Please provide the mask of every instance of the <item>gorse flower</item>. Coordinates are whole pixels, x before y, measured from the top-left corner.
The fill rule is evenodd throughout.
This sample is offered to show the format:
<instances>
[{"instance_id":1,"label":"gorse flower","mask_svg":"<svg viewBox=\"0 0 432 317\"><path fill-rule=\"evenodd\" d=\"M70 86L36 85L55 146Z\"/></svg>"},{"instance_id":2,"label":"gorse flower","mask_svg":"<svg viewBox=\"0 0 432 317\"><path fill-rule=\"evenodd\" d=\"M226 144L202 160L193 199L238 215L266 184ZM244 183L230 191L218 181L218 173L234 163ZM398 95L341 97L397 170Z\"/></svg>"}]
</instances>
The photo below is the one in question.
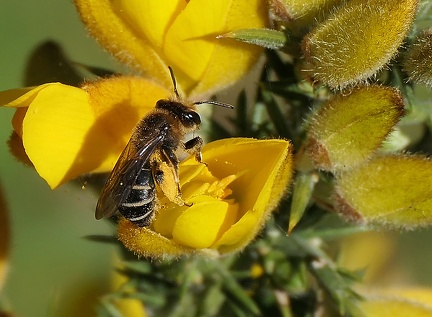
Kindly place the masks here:
<instances>
[{"instance_id":1,"label":"gorse flower","mask_svg":"<svg viewBox=\"0 0 432 317\"><path fill-rule=\"evenodd\" d=\"M40 175L54 188L84 173L110 171L126 143L135 124L149 111L153 108L157 100L169 97L172 84L167 65L171 64L175 71L179 86L188 96L207 95L235 82L250 68L259 56L260 50L253 46L229 40L217 40L216 35L241 27L260 27L266 24L265 7L261 2L228 1L206 2L199 1L163 3L163 7L156 1L88 1L77 0L76 4L83 20L91 32L105 48L121 61L150 77L146 79L140 77L120 76L87 83L80 88L55 83L43 85L32 89L11 90L0 94L0 104L18 108L13 120L14 131L22 138L22 145L17 137L12 147L18 148L23 145L27 156ZM238 19L240 13L244 18Z\"/></svg>"},{"instance_id":2,"label":"gorse flower","mask_svg":"<svg viewBox=\"0 0 432 317\"><path fill-rule=\"evenodd\" d=\"M254 65L261 51L258 47L241 43L228 39L216 39L217 35L240 29L265 27L267 23L267 12L265 2L258 0L247 1L231 0L209 1L143 1L75 0L82 19L98 42L118 59L166 87L170 86L171 80L166 70L170 64L175 71L179 86L186 96L193 98L204 95L208 95L235 82L241 77Z\"/></svg>"},{"instance_id":3,"label":"gorse flower","mask_svg":"<svg viewBox=\"0 0 432 317\"><path fill-rule=\"evenodd\" d=\"M89 1L77 0L76 5L91 34L114 56L149 78L133 76L118 76L87 83L78 88L58 83L49 83L30 89L11 90L0 95L1 104L17 108L13 121L14 131L20 138L11 139L12 147L23 146L30 162L52 189L84 173L110 171L129 138L135 124L151 110L158 100L167 98L171 93L172 82L168 70L168 64L174 68L179 89L192 98L212 93L236 81L252 66L259 56L260 48L228 39L216 39L217 35L241 28L262 27L266 25L265 8L262 2L227 1L207 2L199 1L159 3L155 1ZM283 140L230 139L205 146L203 152L205 165L190 159L181 164L180 177L183 198L189 205L179 207L160 194L156 219L151 228L137 228L127 220L120 223L119 236L126 246L141 255L157 257L190 253L196 250L211 249L223 254L244 248L255 236L286 190L292 175L291 144Z\"/></svg>"},{"instance_id":4,"label":"gorse flower","mask_svg":"<svg viewBox=\"0 0 432 317\"><path fill-rule=\"evenodd\" d=\"M26 154L41 177L45 179L52 189L82 174L92 172L109 172L124 147L136 122L154 107L156 101L169 95L169 91L143 78L121 76L86 84L80 88L73 87L57 83L42 85L26 92L25 89L12 91L22 96L0 95L3 104L17 108L13 121L14 130L21 137ZM19 143L11 146L20 147Z\"/></svg>"},{"instance_id":5,"label":"gorse flower","mask_svg":"<svg viewBox=\"0 0 432 317\"><path fill-rule=\"evenodd\" d=\"M430 289L420 289L363 291L357 284L360 278L373 280L375 288L394 259L389 257L393 245L381 236L362 235L348 242L345 236L374 229L411 229L432 225L432 161L427 143L431 136L429 99L424 100L418 82L430 86L431 30L421 31L423 23L430 22L432 6L421 0L250 0L164 0L74 0L82 19L92 36L117 60L132 70L127 76L89 66L79 69L108 77L79 81L82 77L64 57L76 87L57 82L0 93L0 104L17 109L12 121L14 132L8 143L16 156L26 158L53 189L83 174L112 171L96 206L96 218L109 217L119 212L116 238L94 235L90 238L120 245L122 263L117 264L115 290L100 300L99 315L146 315L168 316L283 315L417 316L430 315ZM239 79L258 61L262 47L267 50L255 94L241 92L227 125L214 120L210 126L188 110ZM210 137L228 137L205 145L194 133L200 126L211 132ZM0 285L7 253L0 260ZM196 155L179 163L184 152ZM0 221L3 233L9 229L6 221ZM0 244L8 252L7 235ZM88 187L96 186L95 178L89 178ZM252 242L265 225L259 240ZM30 66L27 76L37 72ZM170 65L177 80L170 77ZM342 238L347 242L341 245L336 241ZM362 274L366 265L370 274Z\"/></svg>"},{"instance_id":6,"label":"gorse flower","mask_svg":"<svg viewBox=\"0 0 432 317\"><path fill-rule=\"evenodd\" d=\"M202 151L204 164L197 163L193 157L180 164L180 177L183 199L193 206L178 206L161 196L159 210L155 220L150 228L138 228L126 220L119 222L119 239L130 249L140 255L155 257L170 255L176 256L210 249L219 253L232 252L243 248L253 239L285 192L292 176L292 148L290 142L283 140L259 140L244 138L233 138L213 142L205 146Z\"/></svg>"}]
</instances>

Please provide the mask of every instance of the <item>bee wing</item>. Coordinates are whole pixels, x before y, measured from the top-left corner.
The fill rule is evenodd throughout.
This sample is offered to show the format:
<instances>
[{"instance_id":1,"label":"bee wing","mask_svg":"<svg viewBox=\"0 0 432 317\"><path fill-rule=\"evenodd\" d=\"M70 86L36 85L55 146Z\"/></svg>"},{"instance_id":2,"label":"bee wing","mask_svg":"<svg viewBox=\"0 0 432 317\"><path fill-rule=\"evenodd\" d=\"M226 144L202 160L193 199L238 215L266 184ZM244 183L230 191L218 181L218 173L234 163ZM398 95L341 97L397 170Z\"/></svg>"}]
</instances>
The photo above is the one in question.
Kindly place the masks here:
<instances>
[{"instance_id":1,"label":"bee wing","mask_svg":"<svg viewBox=\"0 0 432 317\"><path fill-rule=\"evenodd\" d=\"M109 176L104 186L96 207L95 218L98 219L111 217L118 209L119 206L126 200L130 193L133 186L145 163L148 162L152 154L165 137L164 133L152 135L153 137L143 140L138 147L130 140L121 154L117 162Z\"/></svg>"}]
</instances>

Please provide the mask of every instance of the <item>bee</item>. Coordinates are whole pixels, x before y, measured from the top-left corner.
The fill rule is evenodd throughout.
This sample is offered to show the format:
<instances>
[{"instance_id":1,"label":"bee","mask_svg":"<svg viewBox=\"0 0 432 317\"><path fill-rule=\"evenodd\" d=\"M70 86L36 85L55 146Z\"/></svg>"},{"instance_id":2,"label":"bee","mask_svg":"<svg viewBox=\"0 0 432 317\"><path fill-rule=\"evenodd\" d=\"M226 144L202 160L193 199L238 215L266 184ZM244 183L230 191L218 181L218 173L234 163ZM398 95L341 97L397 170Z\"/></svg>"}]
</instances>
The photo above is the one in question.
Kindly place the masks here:
<instances>
[{"instance_id":1,"label":"bee","mask_svg":"<svg viewBox=\"0 0 432 317\"><path fill-rule=\"evenodd\" d=\"M230 105L215 101L201 101L185 103L181 99L177 90L175 78L172 68L168 67L171 75L175 97L171 99L162 99L157 102L155 108L138 122L129 141L117 161L104 186L96 207L95 218L99 219L112 217L117 211L124 217L139 227L149 226L153 220L157 203L155 183L159 186L163 194L172 202L180 206L191 206L182 199L179 182L178 169L179 162L178 153L182 150L195 157L198 162L202 163L201 149L203 144L202 138L197 136L185 142L183 140L187 133L194 132L200 128L201 120L195 106L202 104L210 104L230 108L234 108Z\"/></svg>"}]
</instances>

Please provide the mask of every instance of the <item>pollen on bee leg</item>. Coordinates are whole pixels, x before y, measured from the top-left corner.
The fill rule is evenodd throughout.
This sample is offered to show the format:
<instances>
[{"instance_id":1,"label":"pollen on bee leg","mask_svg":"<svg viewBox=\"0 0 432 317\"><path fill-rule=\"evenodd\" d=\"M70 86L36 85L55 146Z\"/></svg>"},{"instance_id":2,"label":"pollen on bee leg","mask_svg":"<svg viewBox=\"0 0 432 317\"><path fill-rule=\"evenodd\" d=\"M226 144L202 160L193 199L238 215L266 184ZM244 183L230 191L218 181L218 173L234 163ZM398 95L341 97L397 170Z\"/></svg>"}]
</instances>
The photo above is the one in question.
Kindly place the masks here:
<instances>
[{"instance_id":1,"label":"pollen on bee leg","mask_svg":"<svg viewBox=\"0 0 432 317\"><path fill-rule=\"evenodd\" d=\"M155 174L154 172L156 182L162 191L165 197L170 201L180 206L184 206L184 202L181 197L181 193L180 189L178 176L176 170L169 165L165 162L160 162L157 167Z\"/></svg>"}]
</instances>

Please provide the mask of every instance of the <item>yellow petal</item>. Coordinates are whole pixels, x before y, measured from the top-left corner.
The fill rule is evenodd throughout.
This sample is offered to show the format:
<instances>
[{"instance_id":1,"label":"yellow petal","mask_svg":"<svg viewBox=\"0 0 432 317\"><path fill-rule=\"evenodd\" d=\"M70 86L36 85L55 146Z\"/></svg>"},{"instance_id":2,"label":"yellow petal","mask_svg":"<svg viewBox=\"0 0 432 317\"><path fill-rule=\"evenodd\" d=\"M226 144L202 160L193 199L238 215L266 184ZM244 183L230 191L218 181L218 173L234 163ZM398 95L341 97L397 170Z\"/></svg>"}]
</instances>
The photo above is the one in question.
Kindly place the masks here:
<instances>
[{"instance_id":1,"label":"yellow petal","mask_svg":"<svg viewBox=\"0 0 432 317\"><path fill-rule=\"evenodd\" d=\"M217 40L215 36L239 29L266 27L266 6L260 0L244 1L225 0L217 1L200 1L192 0L178 16L168 31L165 40L164 53L169 64L173 66L183 88L190 97L195 98L204 94L209 94L233 83L246 73L256 61L262 49L258 47L228 39Z\"/></svg>"},{"instance_id":2,"label":"yellow petal","mask_svg":"<svg viewBox=\"0 0 432 317\"><path fill-rule=\"evenodd\" d=\"M209 62L210 58L215 46L215 36L219 31L224 29L225 21L229 12L230 0L214 1L209 1L205 2L192 0L174 21L167 34L164 50L168 60L174 65L177 72L181 71L189 76L192 80L196 82L201 78L203 73Z\"/></svg>"},{"instance_id":3,"label":"yellow petal","mask_svg":"<svg viewBox=\"0 0 432 317\"><path fill-rule=\"evenodd\" d=\"M316 165L321 169L330 170L341 170L348 169L365 161L381 146L384 140L404 113L403 99L399 92L393 88L377 86L358 88L348 95L338 95L322 106L312 117L309 132L309 141L307 148Z\"/></svg>"},{"instance_id":4,"label":"yellow petal","mask_svg":"<svg viewBox=\"0 0 432 317\"><path fill-rule=\"evenodd\" d=\"M292 175L292 158L291 154L292 148L290 143L284 140L258 140L243 138L233 138L210 143L203 150L203 160L207 163L212 174L219 178L235 174L240 171L245 172L229 186L233 192L232 196L240 206L239 215L239 220L227 230L213 246L223 253L233 251L241 248L251 241L264 224L269 214L276 206L283 194L287 191ZM190 160L183 163L186 165L192 163Z\"/></svg>"},{"instance_id":5,"label":"yellow petal","mask_svg":"<svg viewBox=\"0 0 432 317\"><path fill-rule=\"evenodd\" d=\"M14 126L19 124L22 118L22 133L23 143L26 153L38 172L49 184L52 189L84 173L102 171L109 171L113 166L131 134L132 129L141 117L153 108L157 100L168 96L169 92L154 83L134 77L118 77L86 85L83 89L73 87L61 84L49 84L38 87L8 105L28 106L27 112L18 112L14 119ZM17 126L14 130L21 130Z\"/></svg>"},{"instance_id":6,"label":"yellow petal","mask_svg":"<svg viewBox=\"0 0 432 317\"><path fill-rule=\"evenodd\" d=\"M150 41L146 38L135 32L136 26L133 21L128 21L128 17L122 15L121 7L116 7L112 1L108 0L74 0L82 19L92 36L96 38L101 45L120 61L146 74L151 78L165 87L169 87L172 85L170 76L167 70L167 65L160 57ZM138 1L130 5L139 5ZM156 24L159 21L148 21ZM135 9L131 6L128 11Z\"/></svg>"},{"instance_id":7,"label":"yellow petal","mask_svg":"<svg viewBox=\"0 0 432 317\"><path fill-rule=\"evenodd\" d=\"M361 301L359 305L363 312L364 313L360 316L371 317L428 317L432 316L432 307L424 305L415 301L412 301L401 298L385 297L371 297L364 301Z\"/></svg>"},{"instance_id":8,"label":"yellow petal","mask_svg":"<svg viewBox=\"0 0 432 317\"><path fill-rule=\"evenodd\" d=\"M185 206L173 206L173 208L168 208L164 209L160 212L158 214L152 225L155 232L157 232L163 236L168 238L172 238L173 229L178 218L188 207L184 205Z\"/></svg>"},{"instance_id":9,"label":"yellow petal","mask_svg":"<svg viewBox=\"0 0 432 317\"><path fill-rule=\"evenodd\" d=\"M185 0L167 0L163 1L145 0L114 0L112 2L116 13L123 19L126 24L130 25L131 29L142 39L147 39L155 50L161 52L166 32L168 28L176 17L185 7L187 3Z\"/></svg>"},{"instance_id":10,"label":"yellow petal","mask_svg":"<svg viewBox=\"0 0 432 317\"><path fill-rule=\"evenodd\" d=\"M261 209L256 211L250 211L243 215L239 221L233 225L230 229L226 231L220 239L215 243L213 247L217 248L220 253L228 253L245 247L256 236L258 232L264 224L267 219L268 214L260 213Z\"/></svg>"},{"instance_id":11,"label":"yellow petal","mask_svg":"<svg viewBox=\"0 0 432 317\"><path fill-rule=\"evenodd\" d=\"M152 225L155 231L170 239L173 237L173 231L176 226L177 230L182 230L187 234L194 233L196 229L205 231L204 234L212 232L216 233L227 230L227 223L233 222L237 220L237 211L231 206L227 206L232 201L222 201L230 191L226 189L232 181L236 179L236 175L231 175L221 180L219 180L210 173L205 165L195 162L195 164L187 166L182 164L180 165L179 174L182 197L188 204L192 204L196 212L189 213L190 207L185 205L181 206L169 203L169 199L165 197L160 197L159 202L161 206L156 218ZM214 206L217 209L220 205L226 213L230 207L228 220L220 221L208 221L208 216L213 214L210 212L200 213L199 209L207 209ZM184 225L177 226L177 221L181 215L184 223L184 213L193 217L197 216L196 222L201 220L197 219L203 215L202 224L191 229L190 233L186 230ZM183 245L193 246L191 245L202 242L191 242ZM181 235L177 235L176 241L180 243ZM195 237L196 241L201 239L199 237ZM192 236L185 239L193 239ZM224 217L221 213L217 215Z\"/></svg>"},{"instance_id":12,"label":"yellow petal","mask_svg":"<svg viewBox=\"0 0 432 317\"><path fill-rule=\"evenodd\" d=\"M178 244L200 249L210 247L237 219L238 205L230 205L226 202L215 199L208 199L207 201L195 202L192 201L193 205L185 210L177 219L172 232L173 238Z\"/></svg>"},{"instance_id":13,"label":"yellow petal","mask_svg":"<svg viewBox=\"0 0 432 317\"><path fill-rule=\"evenodd\" d=\"M430 306L432 309L432 288L411 286L409 287L402 287L394 288L396 287L382 289L377 292L382 295L401 298L418 302L419 303Z\"/></svg>"},{"instance_id":14,"label":"yellow petal","mask_svg":"<svg viewBox=\"0 0 432 317\"><path fill-rule=\"evenodd\" d=\"M230 186L234 193L234 198L239 200L245 204L245 210L258 209L273 208L286 189L285 185L290 182L282 178L287 174L291 175L292 169L291 162L292 146L289 141L279 139L261 140L246 138L232 138L230 139L224 139L212 142L206 145L203 150L203 161L207 163L209 169L212 174L221 179L228 175L234 175L241 171L246 172L234 182ZM183 162L184 165L191 165L195 164L194 158L190 158ZM269 206L266 204L270 201L274 202Z\"/></svg>"},{"instance_id":15,"label":"yellow petal","mask_svg":"<svg viewBox=\"0 0 432 317\"><path fill-rule=\"evenodd\" d=\"M117 299L113 300L115 306L119 311L121 314L121 316L136 317L146 317L147 315L143 304L142 301L136 298L115 298Z\"/></svg>"},{"instance_id":16,"label":"yellow petal","mask_svg":"<svg viewBox=\"0 0 432 317\"><path fill-rule=\"evenodd\" d=\"M345 216L352 219L386 225L391 227L410 228L432 224L432 189L430 185L432 181L432 163L428 158L418 155L414 156L404 155L390 155L373 158L368 163L349 171L337 175L337 187L336 208Z\"/></svg>"},{"instance_id":17,"label":"yellow petal","mask_svg":"<svg viewBox=\"0 0 432 317\"><path fill-rule=\"evenodd\" d=\"M168 98L172 92L148 80L138 77L130 77L122 76L100 81L84 86L83 89L88 93L90 100L90 104L96 118L95 124L87 137L87 139L98 143L97 148L98 150L99 164L91 170L95 172L106 172L111 170L116 162L121 151L122 151L130 137L133 129L137 122L149 112L153 109L157 101L161 99Z\"/></svg>"},{"instance_id":18,"label":"yellow petal","mask_svg":"<svg viewBox=\"0 0 432 317\"><path fill-rule=\"evenodd\" d=\"M259 140L243 138L233 138L216 141L204 146L202 150L204 164L197 163L193 156L181 163L179 175L184 195L192 206L176 206L163 197L159 199L160 207L152 228L138 228L128 221L122 221L119 226L119 239L130 249L140 255L159 257L166 255L176 256L198 252L208 254L232 252L243 248L253 239L281 198L286 192L292 176L292 148L290 142L283 140Z\"/></svg>"},{"instance_id":19,"label":"yellow petal","mask_svg":"<svg viewBox=\"0 0 432 317\"><path fill-rule=\"evenodd\" d=\"M22 127L24 119L28 109L27 107L19 107L21 108L17 108L12 119L12 125L15 132L21 137L22 137Z\"/></svg>"},{"instance_id":20,"label":"yellow petal","mask_svg":"<svg viewBox=\"0 0 432 317\"><path fill-rule=\"evenodd\" d=\"M114 1L102 0L75 0L81 16L91 33L101 44L119 60L146 74L166 87L172 86L167 66L171 65L175 71L180 90L197 99L201 96L210 94L232 84L245 74L256 61L262 49L258 47L230 40L216 40L216 36L236 29L255 28L265 27L267 23L267 12L265 3L259 0L247 1L232 0L210 1L173 1L163 2L134 0L130 1L118 0Z\"/></svg>"},{"instance_id":21,"label":"yellow petal","mask_svg":"<svg viewBox=\"0 0 432 317\"><path fill-rule=\"evenodd\" d=\"M306 37L303 44L304 53L308 62L312 63L314 72L317 79L334 88L342 88L365 80L373 75L388 63L392 57L396 54L412 23L417 9L418 0L372 0L368 1L360 0L351 0L327 20L321 24Z\"/></svg>"},{"instance_id":22,"label":"yellow petal","mask_svg":"<svg viewBox=\"0 0 432 317\"><path fill-rule=\"evenodd\" d=\"M352 235L343 239L340 252L340 256L338 258L338 264L342 267L350 271L361 270L365 270L365 274L362 278L362 282L376 284L383 281L383 278L388 278L389 269L392 265L396 249L396 242L394 236L386 232L386 233L372 231L368 232L364 232Z\"/></svg>"},{"instance_id":23,"label":"yellow petal","mask_svg":"<svg viewBox=\"0 0 432 317\"><path fill-rule=\"evenodd\" d=\"M0 104L5 106L18 108L23 107L27 107L40 91L44 89L53 85L53 84L49 83L35 87L30 87L17 89L13 89L5 91L0 92Z\"/></svg>"},{"instance_id":24,"label":"yellow petal","mask_svg":"<svg viewBox=\"0 0 432 317\"><path fill-rule=\"evenodd\" d=\"M83 173L82 167L74 171L69 171L80 151L83 141L94 122L94 117L90 108L87 94L81 89L60 84L52 84L39 92L30 104L27 112L23 121L23 144L27 154L39 174L47 181L51 188L55 188L63 182L73 178Z\"/></svg>"}]
</instances>

